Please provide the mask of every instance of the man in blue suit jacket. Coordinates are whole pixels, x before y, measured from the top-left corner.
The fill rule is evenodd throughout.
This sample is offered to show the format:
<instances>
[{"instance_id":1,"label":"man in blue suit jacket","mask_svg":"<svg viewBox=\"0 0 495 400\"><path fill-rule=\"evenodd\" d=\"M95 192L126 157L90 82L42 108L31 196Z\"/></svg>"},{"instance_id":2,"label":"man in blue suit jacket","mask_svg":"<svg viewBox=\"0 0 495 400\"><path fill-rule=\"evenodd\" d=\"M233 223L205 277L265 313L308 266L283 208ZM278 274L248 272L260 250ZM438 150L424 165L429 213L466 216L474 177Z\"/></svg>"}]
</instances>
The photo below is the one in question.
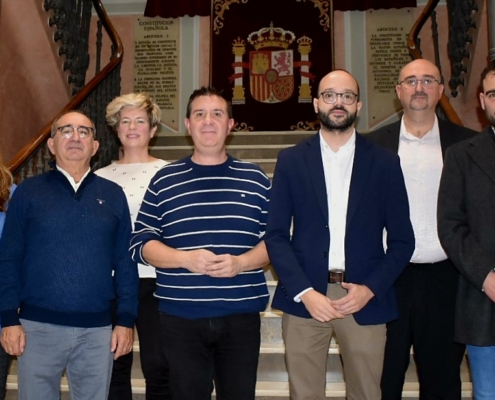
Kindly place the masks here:
<instances>
[{"instance_id":1,"label":"man in blue suit jacket","mask_svg":"<svg viewBox=\"0 0 495 400\"><path fill-rule=\"evenodd\" d=\"M342 357L348 399L376 400L381 398L380 382L386 333L385 323L398 317L393 284L408 262L414 249L414 237L409 217L408 199L398 156L370 142L355 131L354 123L361 106L358 83L347 71L335 70L321 80L314 103L315 110L321 122L321 128L318 134L296 146L280 152L274 175L267 229L265 240L271 261L279 278L272 306L283 311L283 331L292 400L325 398L326 362L331 335L336 335ZM383 242L383 230L387 230L386 251Z\"/></svg>"}]
</instances>

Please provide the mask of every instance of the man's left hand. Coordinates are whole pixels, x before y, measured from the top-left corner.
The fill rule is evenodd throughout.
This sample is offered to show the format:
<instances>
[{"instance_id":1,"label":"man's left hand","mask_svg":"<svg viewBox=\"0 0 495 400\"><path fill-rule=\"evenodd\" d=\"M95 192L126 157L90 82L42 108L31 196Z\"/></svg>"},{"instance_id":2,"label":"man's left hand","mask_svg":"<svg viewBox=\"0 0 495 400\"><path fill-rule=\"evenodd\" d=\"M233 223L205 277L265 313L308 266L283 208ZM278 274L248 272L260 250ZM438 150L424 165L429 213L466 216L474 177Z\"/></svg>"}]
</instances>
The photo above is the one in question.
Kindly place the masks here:
<instances>
[{"instance_id":1,"label":"man's left hand","mask_svg":"<svg viewBox=\"0 0 495 400\"><path fill-rule=\"evenodd\" d=\"M218 255L212 258L210 263L206 267L206 274L213 277L233 277L239 274L242 270L242 266L239 261L238 257L227 254L221 254L223 255Z\"/></svg>"},{"instance_id":2,"label":"man's left hand","mask_svg":"<svg viewBox=\"0 0 495 400\"><path fill-rule=\"evenodd\" d=\"M120 326L115 326L112 335L111 346L111 350L114 354L114 360L118 359L121 356L129 353L133 349L134 335L134 329Z\"/></svg>"},{"instance_id":3,"label":"man's left hand","mask_svg":"<svg viewBox=\"0 0 495 400\"><path fill-rule=\"evenodd\" d=\"M373 292L365 285L353 284L344 282L340 285L349 292L346 295L340 299L332 301L332 304L334 308L343 314L347 315L352 314L361 310L374 296Z\"/></svg>"}]
</instances>

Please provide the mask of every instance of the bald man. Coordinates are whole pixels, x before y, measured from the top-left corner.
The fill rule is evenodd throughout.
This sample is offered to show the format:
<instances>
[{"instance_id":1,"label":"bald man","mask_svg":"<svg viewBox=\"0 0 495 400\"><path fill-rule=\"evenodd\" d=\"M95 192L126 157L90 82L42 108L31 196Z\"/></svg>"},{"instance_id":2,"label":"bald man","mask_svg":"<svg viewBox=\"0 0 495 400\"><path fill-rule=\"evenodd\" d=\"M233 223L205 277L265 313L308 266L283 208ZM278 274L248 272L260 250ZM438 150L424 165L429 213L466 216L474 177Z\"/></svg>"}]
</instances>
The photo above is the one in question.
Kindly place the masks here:
<instances>
[{"instance_id":1,"label":"bald man","mask_svg":"<svg viewBox=\"0 0 495 400\"><path fill-rule=\"evenodd\" d=\"M274 175L265 240L269 255L279 279L272 306L285 312L282 319L291 400L319 400L325 398L326 364L331 337L335 334L342 358L348 400L376 400L381 397L380 383L386 337L386 323L398 317L393 284L405 267L414 249L414 238L410 222L407 195L398 156L372 143L356 132L354 124L362 105L359 99L359 86L353 76L342 70L334 70L321 80L313 104L321 124L320 132L294 147L280 151ZM383 247L383 229L389 232L387 250Z\"/></svg>"},{"instance_id":2,"label":"bald man","mask_svg":"<svg viewBox=\"0 0 495 400\"><path fill-rule=\"evenodd\" d=\"M438 68L427 60L419 59L411 62L402 68L396 88L397 95L403 107L403 116L399 121L372 132L368 137L380 145L399 154L407 189L416 244L415 250L409 263L395 284L400 318L387 324L387 339L382 380L382 400L401 400L406 370L409 366L411 345L413 347L420 387L420 400L461 400L460 366L464 353L464 346L454 342L454 322L455 300L459 275L443 249L438 238L436 206L445 150L452 144L472 136L476 132L437 118L435 111L444 89Z\"/></svg>"}]
</instances>

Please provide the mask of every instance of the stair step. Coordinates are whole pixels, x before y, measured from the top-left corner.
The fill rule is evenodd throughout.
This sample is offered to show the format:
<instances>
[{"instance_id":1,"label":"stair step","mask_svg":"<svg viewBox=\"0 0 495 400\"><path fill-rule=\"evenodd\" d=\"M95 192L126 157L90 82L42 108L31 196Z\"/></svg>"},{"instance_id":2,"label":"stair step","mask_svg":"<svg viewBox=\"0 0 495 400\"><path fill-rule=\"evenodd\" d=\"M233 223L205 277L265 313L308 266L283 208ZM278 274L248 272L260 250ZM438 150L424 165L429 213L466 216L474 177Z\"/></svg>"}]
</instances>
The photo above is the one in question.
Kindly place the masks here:
<instances>
[{"instance_id":1,"label":"stair step","mask_svg":"<svg viewBox=\"0 0 495 400\"><path fill-rule=\"evenodd\" d=\"M256 387L256 396L277 397L289 397L289 382L284 382L258 381ZM344 382L329 382L326 386L326 397L336 398L337 397L345 398L345 386ZM403 389L402 398L419 398L419 384L416 382L406 382ZM134 394L145 394L145 383L144 379L132 379L131 381ZM469 382L462 382L462 398L471 399L472 393L472 384ZM7 379L7 390L17 390L17 376L9 375ZM68 392L69 390L67 379L63 376L60 388L62 392Z\"/></svg>"},{"instance_id":2,"label":"stair step","mask_svg":"<svg viewBox=\"0 0 495 400\"><path fill-rule=\"evenodd\" d=\"M316 133L313 131L289 131L287 132L232 132L227 138L226 145L266 144L296 144ZM192 146L193 142L189 134L160 134L154 137L150 143L151 146L179 146L187 145Z\"/></svg>"},{"instance_id":3,"label":"stair step","mask_svg":"<svg viewBox=\"0 0 495 400\"><path fill-rule=\"evenodd\" d=\"M255 159L276 159L279 151L284 148L290 147L293 145L239 145L227 146L227 151L231 156L242 160ZM155 157L170 161L180 159L188 156L192 154L192 147L188 146L155 146L150 149L150 154Z\"/></svg>"}]
</instances>

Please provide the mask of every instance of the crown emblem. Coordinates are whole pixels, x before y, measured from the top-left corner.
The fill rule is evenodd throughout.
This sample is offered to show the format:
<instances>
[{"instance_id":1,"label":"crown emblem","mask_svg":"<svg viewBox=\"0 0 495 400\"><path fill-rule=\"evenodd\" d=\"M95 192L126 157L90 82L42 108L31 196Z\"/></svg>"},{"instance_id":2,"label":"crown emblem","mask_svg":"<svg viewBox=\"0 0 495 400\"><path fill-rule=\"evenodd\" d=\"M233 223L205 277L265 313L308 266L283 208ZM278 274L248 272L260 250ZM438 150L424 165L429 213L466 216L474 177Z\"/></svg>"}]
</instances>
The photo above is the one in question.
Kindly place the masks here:
<instances>
[{"instance_id":1,"label":"crown emblem","mask_svg":"<svg viewBox=\"0 0 495 400\"><path fill-rule=\"evenodd\" d=\"M282 28L273 26L273 22L271 22L269 27L265 27L255 32L250 33L247 39L250 44L254 46L256 50L273 47L287 49L291 43L296 39L295 35L290 31L285 30Z\"/></svg>"},{"instance_id":2,"label":"crown emblem","mask_svg":"<svg viewBox=\"0 0 495 400\"><path fill-rule=\"evenodd\" d=\"M237 49L238 51L240 50L244 51L245 47L245 41L239 37L233 41L233 52L235 53Z\"/></svg>"},{"instance_id":3,"label":"crown emblem","mask_svg":"<svg viewBox=\"0 0 495 400\"><path fill-rule=\"evenodd\" d=\"M297 40L297 44L298 42L299 46L303 46L302 47L310 46L312 42L312 39L306 36L303 36Z\"/></svg>"}]
</instances>

